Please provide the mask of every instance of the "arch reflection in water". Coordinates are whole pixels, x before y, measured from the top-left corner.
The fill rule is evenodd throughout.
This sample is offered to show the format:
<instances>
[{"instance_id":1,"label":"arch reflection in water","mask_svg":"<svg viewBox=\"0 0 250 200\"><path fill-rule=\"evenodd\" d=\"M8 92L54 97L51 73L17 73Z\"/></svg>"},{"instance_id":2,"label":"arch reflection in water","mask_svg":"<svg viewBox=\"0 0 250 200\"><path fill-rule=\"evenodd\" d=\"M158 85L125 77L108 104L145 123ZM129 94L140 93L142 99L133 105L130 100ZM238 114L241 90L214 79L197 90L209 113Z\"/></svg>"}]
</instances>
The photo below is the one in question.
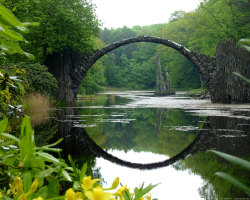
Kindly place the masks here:
<instances>
[{"instance_id":1,"label":"arch reflection in water","mask_svg":"<svg viewBox=\"0 0 250 200\"><path fill-rule=\"evenodd\" d=\"M66 155L69 153L82 160L85 155L96 161L96 167L101 167L100 171L106 181L109 181L109 176L113 180L115 176L127 176L127 180L122 180L123 183L130 185L129 181L129 176L133 176L133 179L137 186L149 177L153 184L158 183L159 179L154 178L158 175L161 180L162 184L156 188L157 195L151 195L163 200L165 196L156 196L168 187L168 191L175 191L176 195L182 191L181 193L185 194L185 189L192 185L188 192L194 196L199 195L194 199L214 197L214 199L221 197L244 197L244 194L226 182L214 177L215 171L223 171L235 174L239 174L243 180L249 179L249 174L217 157L204 151L212 148L244 158L249 157L249 145L250 141L249 136L250 124L247 111L242 114L235 112L229 117L223 116L200 117L194 116L182 109L153 108L145 109L141 108L127 109L111 107L108 101L103 101L103 106L99 106L92 103L90 108L86 107L75 109L65 109L56 120L60 121L59 130L55 138L64 138L64 144L61 146L64 150ZM137 170L126 172L129 168L119 166L101 158L94 158L103 156L112 161L125 165L140 167L152 167L156 164L154 160L151 164L142 165L145 161L140 155L135 161L125 157L125 155L120 149L124 148L128 155L131 149L137 152L149 150L157 154L156 147L159 152L172 158L172 159L184 150L183 161L182 157L169 167L164 167L152 170L141 171ZM159 168L170 161L165 157L160 157ZM120 100L113 96L111 103ZM171 199L180 199L173 196L167 196ZM110 172L104 170L108 167ZM178 181L179 186L174 183ZM125 100L124 104L129 103ZM189 145L192 146L185 150ZM154 158L158 155L154 154ZM85 129L81 128L84 125ZM94 142L89 139L94 139ZM116 149L112 151L109 149Z\"/></svg>"}]
</instances>

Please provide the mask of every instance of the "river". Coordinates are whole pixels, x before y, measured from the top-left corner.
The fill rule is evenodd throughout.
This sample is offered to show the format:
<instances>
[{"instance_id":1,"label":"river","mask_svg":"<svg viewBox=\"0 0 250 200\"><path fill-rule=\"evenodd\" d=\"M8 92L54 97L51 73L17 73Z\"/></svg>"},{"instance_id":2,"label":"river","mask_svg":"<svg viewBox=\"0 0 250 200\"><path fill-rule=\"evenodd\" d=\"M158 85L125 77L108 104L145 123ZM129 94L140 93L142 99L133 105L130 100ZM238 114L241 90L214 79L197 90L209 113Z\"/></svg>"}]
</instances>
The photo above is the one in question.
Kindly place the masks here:
<instances>
[{"instance_id":1,"label":"river","mask_svg":"<svg viewBox=\"0 0 250 200\"><path fill-rule=\"evenodd\" d=\"M161 200L172 199L177 200L181 199L194 200L199 199L248 198L246 194L228 182L214 175L218 171L226 172L249 184L250 180L250 173L239 167L229 163L207 150L212 149L238 156L245 159L250 160L250 104L229 105L221 104L213 104L208 100L202 100L191 97L184 92L177 92L175 96L161 97L155 97L152 91L112 91L98 94L77 102L77 107L59 108L55 115L35 127L37 142L43 144L56 140L61 137L65 139L60 145L66 155L70 153L79 165L88 160L89 165L89 172L95 177L101 178L104 187L111 185L116 176L120 177L121 182L132 189L141 185L158 184L151 192L152 198Z\"/></svg>"}]
</instances>

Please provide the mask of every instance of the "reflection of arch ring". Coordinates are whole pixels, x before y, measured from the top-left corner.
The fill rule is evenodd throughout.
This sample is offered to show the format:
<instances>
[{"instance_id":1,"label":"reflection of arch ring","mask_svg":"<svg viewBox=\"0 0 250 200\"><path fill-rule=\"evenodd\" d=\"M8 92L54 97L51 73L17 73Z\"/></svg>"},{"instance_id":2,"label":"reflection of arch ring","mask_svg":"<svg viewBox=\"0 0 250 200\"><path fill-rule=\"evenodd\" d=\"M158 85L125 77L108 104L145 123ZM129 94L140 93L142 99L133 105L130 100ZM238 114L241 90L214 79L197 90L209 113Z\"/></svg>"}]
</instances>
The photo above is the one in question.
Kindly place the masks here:
<instances>
[{"instance_id":1,"label":"reflection of arch ring","mask_svg":"<svg viewBox=\"0 0 250 200\"><path fill-rule=\"evenodd\" d=\"M143 164L139 163L134 163L127 161L125 161L108 153L105 151L100 147L88 136L89 139L91 143L93 153L98 157L100 156L101 157L114 163L131 168L137 169L141 169L143 170L147 169L147 170L159 168L168 166L175 163L176 162L185 158L189 155L197 151L199 146L200 144L201 146L201 141L204 139L205 133L199 133L198 135L193 142L179 153L171 158L168 159L163 161L152 163Z\"/></svg>"}]
</instances>

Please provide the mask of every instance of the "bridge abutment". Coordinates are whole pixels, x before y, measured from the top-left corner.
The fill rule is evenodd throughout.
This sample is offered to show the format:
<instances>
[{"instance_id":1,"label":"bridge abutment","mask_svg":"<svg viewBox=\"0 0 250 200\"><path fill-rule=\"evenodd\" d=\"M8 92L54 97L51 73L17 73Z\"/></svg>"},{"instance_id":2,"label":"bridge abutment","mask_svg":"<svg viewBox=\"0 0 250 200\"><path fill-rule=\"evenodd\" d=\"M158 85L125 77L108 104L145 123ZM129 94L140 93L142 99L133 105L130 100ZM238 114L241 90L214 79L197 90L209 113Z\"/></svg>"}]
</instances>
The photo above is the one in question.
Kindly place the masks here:
<instances>
[{"instance_id":1,"label":"bridge abutment","mask_svg":"<svg viewBox=\"0 0 250 200\"><path fill-rule=\"evenodd\" d=\"M211 101L215 103L250 103L250 84L241 78L235 75L234 72L236 72L247 78L250 78L250 52L239 46L238 46L236 42L232 40L226 40L218 43L216 53L216 70L214 76L212 80L211 91L210 90L211 96Z\"/></svg>"}]
</instances>

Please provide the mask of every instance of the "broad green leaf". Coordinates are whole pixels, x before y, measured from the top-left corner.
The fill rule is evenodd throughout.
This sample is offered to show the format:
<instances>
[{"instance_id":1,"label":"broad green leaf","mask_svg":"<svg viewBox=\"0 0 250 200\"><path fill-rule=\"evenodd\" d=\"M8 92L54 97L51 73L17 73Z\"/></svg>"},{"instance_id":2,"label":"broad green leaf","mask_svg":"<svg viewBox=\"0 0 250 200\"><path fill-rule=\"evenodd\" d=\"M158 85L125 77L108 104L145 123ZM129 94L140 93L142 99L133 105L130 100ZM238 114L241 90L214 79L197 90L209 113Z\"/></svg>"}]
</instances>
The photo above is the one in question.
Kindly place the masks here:
<instances>
[{"instance_id":1,"label":"broad green leaf","mask_svg":"<svg viewBox=\"0 0 250 200\"><path fill-rule=\"evenodd\" d=\"M51 198L56 197L59 195L59 183L58 179L52 179L54 180L49 180L48 189L48 194L47 198Z\"/></svg>"},{"instance_id":2,"label":"broad green leaf","mask_svg":"<svg viewBox=\"0 0 250 200\"><path fill-rule=\"evenodd\" d=\"M47 153L43 152L37 152L37 155L47 160L48 161L52 162L62 165L65 163L60 162L58 159L51 155Z\"/></svg>"},{"instance_id":3,"label":"broad green leaf","mask_svg":"<svg viewBox=\"0 0 250 200\"><path fill-rule=\"evenodd\" d=\"M11 41L7 41L2 39L0 39L0 47L4 53L9 54L13 54L17 53L25 55L29 58L32 59L34 59L34 56L33 55L23 51L20 47L19 44Z\"/></svg>"},{"instance_id":4,"label":"broad green leaf","mask_svg":"<svg viewBox=\"0 0 250 200\"><path fill-rule=\"evenodd\" d=\"M10 29L8 28L10 27L5 26L2 24L0 24L0 30L2 33L1 32L1 37L3 37L7 39L7 40L11 39L15 41L24 41L24 39L22 35L21 34L14 31Z\"/></svg>"},{"instance_id":5,"label":"broad green leaf","mask_svg":"<svg viewBox=\"0 0 250 200\"><path fill-rule=\"evenodd\" d=\"M24 173L23 178L23 188L25 193L28 193L31 187L32 183L32 175L30 171L28 171Z\"/></svg>"},{"instance_id":6,"label":"broad green leaf","mask_svg":"<svg viewBox=\"0 0 250 200\"><path fill-rule=\"evenodd\" d=\"M250 162L238 157L234 156L228 154L213 150L209 150L207 151L212 152L223 158L228 161L232 163L240 166L248 170L250 170Z\"/></svg>"},{"instance_id":7,"label":"broad green leaf","mask_svg":"<svg viewBox=\"0 0 250 200\"><path fill-rule=\"evenodd\" d=\"M11 12L12 11L10 11L2 5L0 3L0 23L13 27L14 27L20 30L21 31L25 31L27 30L24 26Z\"/></svg>"},{"instance_id":8,"label":"broad green leaf","mask_svg":"<svg viewBox=\"0 0 250 200\"><path fill-rule=\"evenodd\" d=\"M1 134L1 135L16 142L17 142L21 141L16 137L10 134L2 133Z\"/></svg>"},{"instance_id":9,"label":"broad green leaf","mask_svg":"<svg viewBox=\"0 0 250 200\"><path fill-rule=\"evenodd\" d=\"M62 170L62 174L65 179L70 182L72 182L72 180L70 176L66 170Z\"/></svg>"},{"instance_id":10,"label":"broad green leaf","mask_svg":"<svg viewBox=\"0 0 250 200\"><path fill-rule=\"evenodd\" d=\"M29 159L33 160L32 159L35 155L35 147L36 149L34 138L34 132L31 126L31 124L29 119L26 115L22 121L21 128L21 138L19 142L20 154L22 160L26 159L26 162L29 162Z\"/></svg>"},{"instance_id":11,"label":"broad green leaf","mask_svg":"<svg viewBox=\"0 0 250 200\"><path fill-rule=\"evenodd\" d=\"M234 185L244 191L250 196L250 187L246 185L232 176L226 173L222 172L217 172L214 174L226 180Z\"/></svg>"},{"instance_id":12,"label":"broad green leaf","mask_svg":"<svg viewBox=\"0 0 250 200\"><path fill-rule=\"evenodd\" d=\"M3 133L6 129L8 124L8 120L9 119L5 118L4 119L0 121L0 133Z\"/></svg>"},{"instance_id":13,"label":"broad green leaf","mask_svg":"<svg viewBox=\"0 0 250 200\"><path fill-rule=\"evenodd\" d=\"M30 120L27 116L25 116L22 121L21 126L21 136L24 137L27 133L30 137L31 136L33 131Z\"/></svg>"}]
</instances>

